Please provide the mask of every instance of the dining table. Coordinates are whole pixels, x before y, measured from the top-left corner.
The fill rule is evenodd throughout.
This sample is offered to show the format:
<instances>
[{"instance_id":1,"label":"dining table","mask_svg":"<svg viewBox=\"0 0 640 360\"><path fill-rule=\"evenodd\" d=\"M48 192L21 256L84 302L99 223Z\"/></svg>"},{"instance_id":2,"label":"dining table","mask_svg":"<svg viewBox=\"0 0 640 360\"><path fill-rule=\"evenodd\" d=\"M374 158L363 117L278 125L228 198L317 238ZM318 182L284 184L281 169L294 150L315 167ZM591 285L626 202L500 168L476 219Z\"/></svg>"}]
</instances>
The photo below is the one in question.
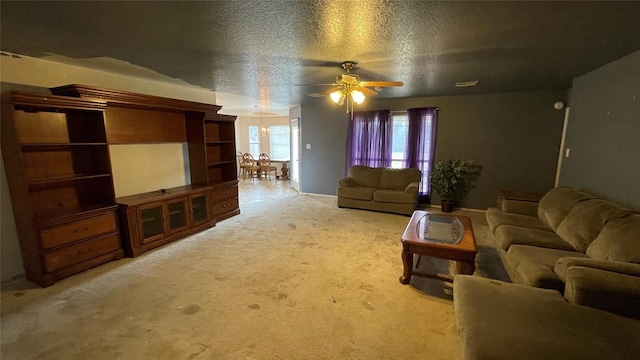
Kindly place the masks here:
<instances>
[{"instance_id":1,"label":"dining table","mask_svg":"<svg viewBox=\"0 0 640 360\"><path fill-rule=\"evenodd\" d=\"M281 171L281 175L276 174L276 179L281 180L288 180L289 178L289 168L287 167L290 160L288 159L271 159L271 163L278 163L282 164Z\"/></svg>"}]
</instances>

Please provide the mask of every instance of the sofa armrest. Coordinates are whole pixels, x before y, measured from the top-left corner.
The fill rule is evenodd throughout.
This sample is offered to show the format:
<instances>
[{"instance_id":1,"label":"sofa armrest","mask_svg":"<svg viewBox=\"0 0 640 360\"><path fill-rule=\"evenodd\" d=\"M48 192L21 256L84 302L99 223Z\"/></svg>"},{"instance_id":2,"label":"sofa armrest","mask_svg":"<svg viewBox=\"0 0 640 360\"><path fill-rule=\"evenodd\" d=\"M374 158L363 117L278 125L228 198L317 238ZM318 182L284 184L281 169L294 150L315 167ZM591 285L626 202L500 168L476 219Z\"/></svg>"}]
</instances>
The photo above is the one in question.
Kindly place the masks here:
<instances>
[{"instance_id":1,"label":"sofa armrest","mask_svg":"<svg viewBox=\"0 0 640 360\"><path fill-rule=\"evenodd\" d=\"M640 276L626 274L595 268L579 266L572 266L567 270L564 297L568 302L579 305L587 306L624 316L640 319L640 308L638 305L640 302Z\"/></svg>"},{"instance_id":2,"label":"sofa armrest","mask_svg":"<svg viewBox=\"0 0 640 360\"><path fill-rule=\"evenodd\" d=\"M353 187L357 185L357 184L354 178L350 177L345 177L347 178L340 179L339 182L339 187Z\"/></svg>"},{"instance_id":3,"label":"sofa armrest","mask_svg":"<svg viewBox=\"0 0 640 360\"><path fill-rule=\"evenodd\" d=\"M640 277L640 264L613 261L595 260L590 258L578 257L564 257L557 260L554 269L555 274L564 282L566 283L566 277L569 269L574 266L598 269L633 276Z\"/></svg>"},{"instance_id":4,"label":"sofa armrest","mask_svg":"<svg viewBox=\"0 0 640 360\"><path fill-rule=\"evenodd\" d=\"M407 193L417 194L418 192L420 182L412 182L405 188L404 192Z\"/></svg>"}]
</instances>

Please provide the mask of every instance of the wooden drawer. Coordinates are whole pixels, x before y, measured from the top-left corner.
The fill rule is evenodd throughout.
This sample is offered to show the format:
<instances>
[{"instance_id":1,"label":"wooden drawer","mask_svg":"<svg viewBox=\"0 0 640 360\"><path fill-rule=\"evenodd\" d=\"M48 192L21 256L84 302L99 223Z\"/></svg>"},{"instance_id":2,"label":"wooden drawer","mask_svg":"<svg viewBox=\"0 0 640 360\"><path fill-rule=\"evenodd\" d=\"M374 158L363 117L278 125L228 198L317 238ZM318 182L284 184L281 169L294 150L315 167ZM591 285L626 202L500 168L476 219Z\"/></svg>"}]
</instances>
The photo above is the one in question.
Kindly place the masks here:
<instances>
[{"instance_id":1,"label":"wooden drawer","mask_svg":"<svg viewBox=\"0 0 640 360\"><path fill-rule=\"evenodd\" d=\"M234 199L221 200L223 201L218 200L214 202L212 211L214 216L234 210L238 208L239 207L238 198L232 198Z\"/></svg>"},{"instance_id":2,"label":"wooden drawer","mask_svg":"<svg viewBox=\"0 0 640 360\"><path fill-rule=\"evenodd\" d=\"M53 272L60 269L80 263L110 252L121 249L119 234L113 234L91 240L86 241L44 254L43 259L46 272Z\"/></svg>"},{"instance_id":3,"label":"wooden drawer","mask_svg":"<svg viewBox=\"0 0 640 360\"><path fill-rule=\"evenodd\" d=\"M215 201L220 201L218 200L237 198L238 196L238 186L232 186L230 187L215 189L211 191L212 199Z\"/></svg>"},{"instance_id":4,"label":"wooden drawer","mask_svg":"<svg viewBox=\"0 0 640 360\"><path fill-rule=\"evenodd\" d=\"M116 213L85 219L62 225L43 229L39 231L40 242L43 249L47 249L74 242L83 239L117 230L117 215L116 217Z\"/></svg>"}]
</instances>

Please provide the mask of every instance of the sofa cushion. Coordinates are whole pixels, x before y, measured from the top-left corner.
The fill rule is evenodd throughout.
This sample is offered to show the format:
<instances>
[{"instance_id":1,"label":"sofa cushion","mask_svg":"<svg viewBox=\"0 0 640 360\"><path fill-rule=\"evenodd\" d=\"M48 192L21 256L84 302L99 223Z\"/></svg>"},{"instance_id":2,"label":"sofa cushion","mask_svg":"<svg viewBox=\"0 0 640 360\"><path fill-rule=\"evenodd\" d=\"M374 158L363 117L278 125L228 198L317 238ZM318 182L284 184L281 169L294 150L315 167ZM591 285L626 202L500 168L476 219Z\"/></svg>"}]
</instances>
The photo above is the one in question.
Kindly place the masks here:
<instances>
[{"instance_id":1,"label":"sofa cushion","mask_svg":"<svg viewBox=\"0 0 640 360\"><path fill-rule=\"evenodd\" d=\"M373 194L377 189L374 187L357 186L353 187L342 187L338 188L338 196L341 197L359 200L373 200Z\"/></svg>"},{"instance_id":2,"label":"sofa cushion","mask_svg":"<svg viewBox=\"0 0 640 360\"><path fill-rule=\"evenodd\" d=\"M421 174L420 170L413 168L398 169L392 168L383 168L380 176L379 187L383 189L389 189L403 191L407 186L409 184L413 182L421 182Z\"/></svg>"},{"instance_id":3,"label":"sofa cushion","mask_svg":"<svg viewBox=\"0 0 640 360\"><path fill-rule=\"evenodd\" d=\"M565 217L578 202L588 199L593 198L591 195L581 192L576 191L570 187L557 187L547 192L541 199L538 205L538 216L541 220L555 231Z\"/></svg>"},{"instance_id":4,"label":"sofa cushion","mask_svg":"<svg viewBox=\"0 0 640 360\"><path fill-rule=\"evenodd\" d=\"M565 279L569 268L574 267L585 267L598 269L606 271L640 277L640 264L603 260L598 260L586 257L564 257L557 260L554 270L555 274L564 282L566 283Z\"/></svg>"},{"instance_id":5,"label":"sofa cushion","mask_svg":"<svg viewBox=\"0 0 640 360\"><path fill-rule=\"evenodd\" d=\"M586 254L590 257L597 260L617 261L640 263L640 214L632 214L632 215L611 220L605 224L602 230L593 242L587 247Z\"/></svg>"},{"instance_id":6,"label":"sofa cushion","mask_svg":"<svg viewBox=\"0 0 640 360\"><path fill-rule=\"evenodd\" d=\"M602 199L589 199L580 202L573 207L557 228L556 233L564 240L571 244L576 250L584 253L589 245L598 235L606 223L610 220L618 218L625 215L629 215L630 211L619 207L612 203Z\"/></svg>"},{"instance_id":7,"label":"sofa cushion","mask_svg":"<svg viewBox=\"0 0 640 360\"><path fill-rule=\"evenodd\" d=\"M564 284L553 271L557 260L564 257L587 257L584 254L572 251L553 249L524 245L512 245L507 252L507 257L512 268L517 272L522 284L540 288L553 289L562 292L564 289Z\"/></svg>"},{"instance_id":8,"label":"sofa cushion","mask_svg":"<svg viewBox=\"0 0 640 360\"><path fill-rule=\"evenodd\" d=\"M573 266L568 269L566 277L566 287L564 296L570 303L588 306L620 315L633 318L640 319L640 308L638 304L640 300L640 277L588 267Z\"/></svg>"},{"instance_id":9,"label":"sofa cushion","mask_svg":"<svg viewBox=\"0 0 640 360\"><path fill-rule=\"evenodd\" d=\"M538 218L531 216L517 214L505 213L496 208L487 208L486 218L491 231L495 233L497 228L502 225L511 225L524 227L545 230L552 230Z\"/></svg>"},{"instance_id":10,"label":"sofa cushion","mask_svg":"<svg viewBox=\"0 0 640 360\"><path fill-rule=\"evenodd\" d=\"M369 187L379 187L381 172L382 174L382 168L374 168L366 166L356 165L350 167L348 176L354 179L357 184L362 186Z\"/></svg>"},{"instance_id":11,"label":"sofa cushion","mask_svg":"<svg viewBox=\"0 0 640 360\"><path fill-rule=\"evenodd\" d=\"M575 251L575 249L568 243L563 240L553 232L548 230L535 229L510 225L502 225L495 232L496 238L502 249L507 250L512 245L516 244L523 245L527 245L571 251Z\"/></svg>"},{"instance_id":12,"label":"sofa cushion","mask_svg":"<svg viewBox=\"0 0 640 360\"><path fill-rule=\"evenodd\" d=\"M406 193L403 191L392 190L386 189L377 189L373 194L373 200L378 202L393 203L406 203L413 204L417 198L415 193Z\"/></svg>"}]
</instances>

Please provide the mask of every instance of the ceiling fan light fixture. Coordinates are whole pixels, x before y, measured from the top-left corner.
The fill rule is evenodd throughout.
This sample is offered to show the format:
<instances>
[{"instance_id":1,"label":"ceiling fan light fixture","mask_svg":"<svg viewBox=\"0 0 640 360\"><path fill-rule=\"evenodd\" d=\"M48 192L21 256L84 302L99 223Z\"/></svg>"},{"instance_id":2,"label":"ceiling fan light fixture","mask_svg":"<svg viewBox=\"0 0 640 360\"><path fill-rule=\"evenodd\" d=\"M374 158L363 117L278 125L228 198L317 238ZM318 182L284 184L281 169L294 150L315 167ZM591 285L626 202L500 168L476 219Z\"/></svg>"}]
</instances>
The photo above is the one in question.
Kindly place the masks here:
<instances>
[{"instance_id":1,"label":"ceiling fan light fixture","mask_svg":"<svg viewBox=\"0 0 640 360\"><path fill-rule=\"evenodd\" d=\"M342 91L340 90L336 90L338 91L331 92L330 95L331 100L335 103L338 104L342 105L342 104L344 100L344 95Z\"/></svg>"},{"instance_id":2,"label":"ceiling fan light fixture","mask_svg":"<svg viewBox=\"0 0 640 360\"><path fill-rule=\"evenodd\" d=\"M365 95L360 91L357 90L353 90L351 93L352 98L355 103L357 104L361 104L363 103L365 99Z\"/></svg>"},{"instance_id":3,"label":"ceiling fan light fixture","mask_svg":"<svg viewBox=\"0 0 640 360\"><path fill-rule=\"evenodd\" d=\"M316 97L329 96L332 101L338 105L342 105L346 103L346 112L353 114L354 104L362 104L365 100L367 96L374 96L385 87L403 86L403 83L398 81L386 81L380 80L366 81L362 81L359 75L350 72L357 63L350 61L346 61L342 65L346 73L337 76L335 82L330 84L301 84L300 86L307 85L330 86L333 87L323 92L307 94L310 96Z\"/></svg>"}]
</instances>

